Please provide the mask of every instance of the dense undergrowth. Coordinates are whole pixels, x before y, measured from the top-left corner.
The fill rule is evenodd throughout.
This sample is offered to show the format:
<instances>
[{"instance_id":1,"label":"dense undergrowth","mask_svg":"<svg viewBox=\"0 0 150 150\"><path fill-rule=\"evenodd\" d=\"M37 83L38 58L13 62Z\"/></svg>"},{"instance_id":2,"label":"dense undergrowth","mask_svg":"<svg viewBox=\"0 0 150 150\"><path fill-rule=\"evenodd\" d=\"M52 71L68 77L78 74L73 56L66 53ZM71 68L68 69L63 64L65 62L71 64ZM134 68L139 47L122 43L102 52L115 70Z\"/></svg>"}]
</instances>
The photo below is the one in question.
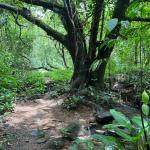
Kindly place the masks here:
<instances>
[{"instance_id":1,"label":"dense undergrowth","mask_svg":"<svg viewBox=\"0 0 150 150\"><path fill-rule=\"evenodd\" d=\"M10 67L10 64L8 64L8 58L7 60L7 64L6 61L4 66L4 60L1 59L1 63L0 86L0 114L2 114L7 111L12 111L13 109L13 102L14 102L16 98L20 99L34 99L34 95L39 96L45 93L45 92L49 92L49 96L53 98L57 97L69 91L69 80L71 76L71 71L69 70L55 70L50 72L34 71L29 71L23 72L18 70L14 70L14 68ZM114 100L120 99L119 98L120 94L116 94L116 93L117 92L112 90L109 84L110 80L112 80L110 84L114 84L114 78L120 78L119 75L114 75L109 78L109 80L107 77L104 91L99 91L99 89L96 89L92 87L88 87L82 90L76 94L75 95L69 94L68 98L62 106L65 108L69 109L76 108L78 104L88 98L89 102L91 100L97 103L105 104L110 105L109 101L113 99ZM136 97L140 91L141 87L141 84L139 79L140 77L140 71L129 72L123 76L127 76L123 84L132 85L136 86L135 95ZM150 88L149 83L149 71L145 71L143 74L143 78L142 85L145 90L149 93ZM118 82L120 81L115 81Z\"/></svg>"},{"instance_id":2,"label":"dense undergrowth","mask_svg":"<svg viewBox=\"0 0 150 150\"><path fill-rule=\"evenodd\" d=\"M140 95L141 89L146 90L148 96L150 93L150 70L146 69L142 69L142 75L140 69L125 72L123 74L119 72L106 77L104 91L93 87L88 87L76 92L75 94L70 91L69 82L72 72L70 69L59 69L51 71L45 71L41 70L37 71L32 71L16 69L16 68L12 66L12 56L8 53L4 52L0 57L0 64L1 68L0 73L0 115L2 115L6 112L11 112L14 108L14 104L16 100L31 100L37 98L47 92L51 98L55 98L66 93L65 99L62 105L62 109L68 110L77 109L79 105L86 105L99 104L99 106L107 107L108 110L112 107L111 104L119 100L121 95L121 99L128 99L130 104L136 107L136 102L140 103L141 93ZM129 120L125 115L121 113L114 110L110 110L115 121L112 124L106 125L102 128L112 131L115 131L117 137L110 136L96 135L92 135L88 138L84 140L76 139L71 146L69 150L75 149L84 142L88 150L94 149L93 141L102 142L104 145L104 147L100 147L100 149L104 148L106 145L121 149L122 150L129 146L127 149L132 149L134 145L138 149L140 147L146 148L146 142L149 142L150 129L148 120L149 110L148 102L142 101L143 105L142 110L144 114L143 119L144 119L145 129L144 129L142 125L141 118L136 116ZM147 141L143 140L145 130L146 130L148 138ZM92 104L87 102L93 102ZM138 107L140 109L139 104Z\"/></svg>"},{"instance_id":3,"label":"dense undergrowth","mask_svg":"<svg viewBox=\"0 0 150 150\"><path fill-rule=\"evenodd\" d=\"M45 92L49 90L49 88L55 87L54 88L51 93L50 92L52 98L53 97L60 95L65 90L64 85L65 84L66 86L66 81L68 81L71 75L71 71L69 70L55 70L51 72L33 71L27 71L14 69L11 65L11 58L10 57L5 55L5 57L1 55L1 59L0 63L1 67L0 74L0 114L3 114L8 111L12 111L13 109L13 104L16 99L30 99L34 98L35 95L38 96L42 95ZM51 85L48 85L50 81Z\"/></svg>"},{"instance_id":4,"label":"dense undergrowth","mask_svg":"<svg viewBox=\"0 0 150 150\"><path fill-rule=\"evenodd\" d=\"M36 0L28 6L31 1L26 2L15 0L1 0L0 19L0 117L7 112L13 112L16 101L31 101L41 97L46 93L50 99L58 99L59 96L63 96L62 108L68 111L77 109L82 105L87 105L96 109L100 107L107 110L111 109L110 112L114 118L114 123L104 126L104 129L115 132L119 138L108 136L92 136L88 139L83 140L77 139L72 144L70 150L76 150L79 145L84 143L88 150L94 150L93 140L103 143L108 146L107 149L135 149L135 148L124 147L128 145L134 145L137 150L141 150L150 149L145 147L149 144L150 131L149 108L150 104L148 100L143 101L142 92L145 91L149 100L150 90L150 37L149 33L150 29L149 22L149 3L144 1L128 0L117 0L111 1L105 0L100 2L96 0L76 0L75 5L73 0L69 2L54 0L48 2L44 1L40 3ZM101 76L105 77L105 81L103 89L91 86L86 87L82 89L77 86L79 90L72 91L69 83L72 76L73 70L79 70L81 73L86 71L84 82L89 80L93 72L95 77L90 80L94 82ZM120 103L136 109L141 110L141 117L134 117L130 119L123 114L112 109L115 103ZM69 15L64 16L57 6L58 5L68 8L72 8ZM14 10L12 14L9 11L16 7L24 11L18 11ZM144 141L145 132L147 132L148 139ZM53 7L47 7L50 3L54 3ZM41 7L36 7L34 3L40 5L44 5ZM69 22L71 16L73 27ZM74 72L76 76L78 82L78 73ZM8 11L3 10L3 7L8 9ZM40 27L46 24L46 28ZM106 149L104 146L98 149ZM50 29L50 34L46 31ZM7 8L10 4L10 10ZM21 12L24 13L21 18ZM33 19L30 13L34 15ZM51 28L54 34L51 34ZM59 39L57 35L62 36ZM82 83L81 80L78 84Z\"/></svg>"},{"instance_id":5,"label":"dense undergrowth","mask_svg":"<svg viewBox=\"0 0 150 150\"><path fill-rule=\"evenodd\" d=\"M4 53L0 58L0 64L1 68L0 73L0 116L8 112L13 111L14 107L15 100L27 100L37 98L37 96L40 96L46 92L48 92L50 98L56 98L62 94L67 93L66 98L62 105L62 109L69 110L76 109L79 105L84 104L88 104L87 101L103 106L107 106L108 109L111 108L111 102L115 102L119 100L121 95L124 99L129 98L131 103L135 106L134 99L137 99L140 104L140 95L141 89L146 90L148 95L150 94L150 70L146 69L142 71L142 77L141 74L141 70L138 69L133 71L129 71L123 74L114 74L106 78L104 90L100 90L92 87L88 87L79 91L75 94L70 91L69 82L72 73L70 69L58 70L54 70L49 72L45 72L41 70L37 71L31 71L15 69L11 64L11 55ZM74 141L70 148L70 150L77 148L80 144L84 143L89 150L94 149L93 140L104 143L106 145L119 148L122 150L128 145L135 146L140 147L142 141L142 147L146 147L146 143L143 139L144 135L144 130L146 130L149 137L149 122L147 121L149 109L148 105L147 107L148 102L145 103L143 107L143 111L146 115L144 117L144 122L146 126L146 129L143 129L141 119L140 117L134 117L130 120L123 114L114 110L110 110L115 120L112 124L106 125L103 128L111 131L115 131L118 137L98 135L93 135L87 139L83 140L78 139ZM113 85L117 85L114 89ZM123 94L120 93L121 89ZM121 143L119 141L121 137ZM99 148L104 148L103 146ZM141 80L141 76L142 78L142 83ZM149 139L146 141L149 142Z\"/></svg>"}]
</instances>

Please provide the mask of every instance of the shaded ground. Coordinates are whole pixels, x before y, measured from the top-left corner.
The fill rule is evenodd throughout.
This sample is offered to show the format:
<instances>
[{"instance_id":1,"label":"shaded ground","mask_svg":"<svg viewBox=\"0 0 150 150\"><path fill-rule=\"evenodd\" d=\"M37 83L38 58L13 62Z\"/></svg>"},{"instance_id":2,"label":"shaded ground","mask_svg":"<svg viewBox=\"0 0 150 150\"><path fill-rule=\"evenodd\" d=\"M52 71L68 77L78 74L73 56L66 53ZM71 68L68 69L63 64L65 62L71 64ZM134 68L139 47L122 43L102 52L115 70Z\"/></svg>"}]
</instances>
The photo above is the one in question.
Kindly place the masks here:
<instances>
[{"instance_id":1,"label":"shaded ground","mask_svg":"<svg viewBox=\"0 0 150 150\"><path fill-rule=\"evenodd\" d=\"M63 84L62 87L57 87L51 88L51 95L45 94L42 98L32 101L30 100L26 102L20 101L17 102L14 112L5 118L0 124L0 143L6 139L6 146L5 150L43 150L43 146L47 145L50 140L55 137L59 137L60 133L59 131L62 127L66 127L70 122L75 122L79 120L79 119L84 120L87 124L93 116L93 110L88 107L78 104L79 106L73 111L65 111L61 109L61 103L67 98L62 96L55 99L50 99L49 96L58 96L60 93L55 89L60 89L61 93L64 93L65 86ZM85 103L85 104L91 105L90 103L88 104L87 101L97 101L97 100L103 104L102 106L106 109L104 112L109 110L108 106L120 111L126 115L130 118L134 115L139 115L139 110L134 107L140 102L139 95L139 82L134 82L139 79L134 79L129 82L123 75L117 77L119 79L115 79L110 90L115 91L110 93L106 91L101 92L99 91L95 91L89 88L79 96L77 94L76 98L81 98ZM45 137L39 139L36 135L37 131L42 131ZM63 150L67 150L70 143L66 142ZM148 91L150 89L149 84L144 85ZM117 100L118 103L111 104L112 100ZM74 99L75 101L79 99Z\"/></svg>"},{"instance_id":2,"label":"shaded ground","mask_svg":"<svg viewBox=\"0 0 150 150\"><path fill-rule=\"evenodd\" d=\"M24 103L26 102L21 102L17 103L14 112L10 115L6 117L1 125L3 132L6 136L8 140L6 143L7 143L6 150L42 150L44 145L53 137L55 137L59 136L59 129L65 126L69 123L76 120L81 119L88 120L92 115L92 110L86 107L82 106L75 111L68 112L66 111L62 111L60 105L63 101L63 98L59 98L58 100L52 99L50 100L46 94L42 99L37 99L33 102L31 101ZM43 140L39 142L35 136L34 135L38 129L43 131L45 136L46 135ZM64 150L69 148L67 148L69 143L66 143L66 148L64 148Z\"/></svg>"}]
</instances>

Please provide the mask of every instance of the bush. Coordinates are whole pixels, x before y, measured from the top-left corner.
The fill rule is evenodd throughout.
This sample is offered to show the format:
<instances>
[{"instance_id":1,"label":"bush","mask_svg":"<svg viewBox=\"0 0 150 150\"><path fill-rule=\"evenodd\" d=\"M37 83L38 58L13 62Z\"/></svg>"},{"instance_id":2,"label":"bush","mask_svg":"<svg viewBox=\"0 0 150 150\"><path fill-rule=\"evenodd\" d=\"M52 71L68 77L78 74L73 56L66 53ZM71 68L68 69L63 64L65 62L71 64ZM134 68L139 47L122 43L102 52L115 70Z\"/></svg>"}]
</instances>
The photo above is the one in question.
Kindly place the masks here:
<instances>
[{"instance_id":1,"label":"bush","mask_svg":"<svg viewBox=\"0 0 150 150\"><path fill-rule=\"evenodd\" d=\"M55 70L50 72L49 74L51 79L57 81L66 81L70 80L72 75L72 71L69 69L64 69L66 70L60 69L59 70Z\"/></svg>"},{"instance_id":2,"label":"bush","mask_svg":"<svg viewBox=\"0 0 150 150\"><path fill-rule=\"evenodd\" d=\"M5 113L7 111L12 111L14 107L13 104L13 103L15 99L15 92L13 92L7 89L3 88L1 88L0 91L0 115Z\"/></svg>"},{"instance_id":3,"label":"bush","mask_svg":"<svg viewBox=\"0 0 150 150\"><path fill-rule=\"evenodd\" d=\"M3 50L0 54L0 67L1 65L0 74L0 115L4 114L6 111L10 111L13 110L13 103L15 99L15 98L16 93L15 95L17 89L18 83L17 79L14 77L13 76L13 68L11 66L11 62L12 56L8 53L4 51Z\"/></svg>"},{"instance_id":4,"label":"bush","mask_svg":"<svg viewBox=\"0 0 150 150\"><path fill-rule=\"evenodd\" d=\"M21 79L20 80L20 84L18 89L19 93L19 95L21 94L29 96L31 96L35 94L40 94L44 93L45 89L45 85L44 76L42 73L36 72L27 72L23 78Z\"/></svg>"}]
</instances>

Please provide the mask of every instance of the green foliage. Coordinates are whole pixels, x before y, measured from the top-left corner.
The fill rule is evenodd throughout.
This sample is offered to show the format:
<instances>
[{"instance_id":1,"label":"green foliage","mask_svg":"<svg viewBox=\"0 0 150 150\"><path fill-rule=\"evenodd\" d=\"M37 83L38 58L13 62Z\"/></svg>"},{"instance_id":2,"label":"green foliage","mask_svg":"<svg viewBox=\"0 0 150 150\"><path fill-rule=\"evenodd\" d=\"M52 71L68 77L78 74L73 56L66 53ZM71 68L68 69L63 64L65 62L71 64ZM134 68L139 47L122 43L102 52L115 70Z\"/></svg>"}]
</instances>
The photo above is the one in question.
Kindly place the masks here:
<instances>
[{"instance_id":1,"label":"green foliage","mask_svg":"<svg viewBox=\"0 0 150 150\"><path fill-rule=\"evenodd\" d=\"M75 139L78 135L78 133L80 129L80 124L77 122L71 122L67 127L63 128L60 129L60 132L64 138L73 139Z\"/></svg>"},{"instance_id":2,"label":"green foliage","mask_svg":"<svg viewBox=\"0 0 150 150\"><path fill-rule=\"evenodd\" d=\"M40 94L44 93L45 89L45 82L43 73L37 72L27 72L23 78L21 79L20 80L20 84L18 90L20 92L19 95L22 95L22 93L25 97L25 95L27 96L31 96L36 94Z\"/></svg>"},{"instance_id":3,"label":"green foliage","mask_svg":"<svg viewBox=\"0 0 150 150\"><path fill-rule=\"evenodd\" d=\"M45 78L49 78L54 81L63 81L61 84L54 84L49 93L51 97L56 97L68 90L68 87L64 81L70 81L72 72L72 64L68 52L64 50L66 60L70 69L66 69L62 57L61 46L49 39L49 38L43 31L38 28L33 29L31 24L23 19L19 16L17 16L18 23L28 27L21 26L21 28L17 27L13 17L0 11L1 14L0 19L0 25L1 33L0 42L1 42L0 57L0 115L8 111L12 111L16 95L31 96L35 94L44 93L45 89ZM109 47L113 47L115 44L115 49L109 62L106 73L109 74L124 73L139 69L141 68L140 59L141 56L143 67L148 70L150 65L150 49L149 45L150 39L150 26L146 23L142 23L140 24L136 22L129 23L128 21L124 21L118 22L117 17L110 20L115 4L116 0L114 1L106 2L105 4L106 12L105 10L104 31L103 36L108 32L111 32L117 25L121 23L122 28L117 39L104 39L102 36L103 43ZM116 121L114 123L104 126L104 128L117 133L122 139L122 143L119 142L118 139L110 136L94 135L89 139L85 140L77 140L72 146L72 150L77 148L80 143L85 143L88 150L94 149L93 148L92 138L102 142L106 145L110 145L123 149L123 143L128 142L139 146L139 141L143 140L144 131L140 117L134 117L130 120L123 114L114 110L109 110ZM76 108L80 103L81 99L87 97L94 101L100 102L102 97L103 101L109 103L109 100L112 99L112 92L110 96L104 92L101 93L95 90L91 88L87 88L86 97L84 94L81 96L70 96L62 105L63 108L69 109ZM48 23L53 29L66 35L64 26L60 25L61 23L60 17L48 11L44 11L40 8L36 8L31 5L30 8L34 15L42 18L44 22ZM86 1L87 10L81 8L81 0L76 1L77 10L80 15L81 21L85 27L84 30L84 35L88 37L92 19L91 14L94 5L93 0ZM131 0L132 4L128 8L126 15L132 18L139 17L145 18L150 16L150 8L148 3L141 3ZM149 113L149 97L147 92L143 92L142 97L142 109L144 117L148 117ZM37 72L27 72L28 68L43 66L51 69L51 65L61 69L49 72L45 74ZM2 2L15 5L18 7L24 7L24 3L17 0L2 0ZM96 70L98 66L102 63L102 60L97 60L92 63L90 70ZM143 79L143 86L146 87L147 91L150 90L149 82L150 84L149 76L145 75L147 79ZM150 131L149 123L146 119L143 120L148 136ZM69 133L64 128L63 133ZM56 3L62 4L63 3L57 0Z\"/></svg>"},{"instance_id":4,"label":"green foliage","mask_svg":"<svg viewBox=\"0 0 150 150\"><path fill-rule=\"evenodd\" d=\"M138 149L139 147L143 147L143 150L146 146L146 142L148 141L143 141L144 134L144 130L149 138L150 134L150 128L149 121L143 118L142 117L144 124L144 128L142 122L141 117L137 116L134 117L130 120L123 114L114 110L110 110L110 112L114 118L115 120L113 124L109 124L104 126L103 128L108 130L111 131L115 131L122 139L122 147L126 146L126 142L128 142L129 145L133 145L134 147L132 148L136 148ZM146 117L147 115L148 117L149 109L148 105L144 106L143 104L144 108L142 108L143 112L143 115L144 113ZM115 138L116 142L115 143L118 148L120 147L120 142L118 146L119 139ZM106 139L109 137L104 137L103 135L103 140L106 140L106 144L111 143ZM97 135L99 138L99 136L102 137L101 135ZM140 145L142 141L143 145ZM114 144L110 144L113 146L114 146Z\"/></svg>"},{"instance_id":5,"label":"green foliage","mask_svg":"<svg viewBox=\"0 0 150 150\"><path fill-rule=\"evenodd\" d=\"M95 144L94 146L93 140L97 141L98 142L102 142L99 147L98 145L96 148L98 150L104 150L106 146L111 146L111 148L117 147L118 148L120 149L118 150L123 150L123 148L121 144L121 142L119 142L116 138L109 136L107 136L95 134L93 136L92 134L89 138L85 139L76 139L73 143L69 148L69 150L80 150L80 145L81 147L84 143L84 148L87 150L94 150L95 148Z\"/></svg>"},{"instance_id":6,"label":"green foliage","mask_svg":"<svg viewBox=\"0 0 150 150\"><path fill-rule=\"evenodd\" d=\"M91 71L95 71L99 66L102 62L102 60L95 60L92 64L90 68Z\"/></svg>"},{"instance_id":7,"label":"green foliage","mask_svg":"<svg viewBox=\"0 0 150 150\"><path fill-rule=\"evenodd\" d=\"M73 142L73 143L69 148L69 150L81 150L79 149L93 150L94 149L94 145L90 139L83 139L85 140L81 139L78 139Z\"/></svg>"},{"instance_id":8,"label":"green foliage","mask_svg":"<svg viewBox=\"0 0 150 150\"><path fill-rule=\"evenodd\" d=\"M103 128L109 131L114 132L118 135L118 137L108 136L103 135L99 134L95 134L90 136L90 138L83 140L79 139L75 140L73 144L71 145L70 150L77 150L79 145L82 143L88 143L91 145L92 145L89 149L88 147L87 150L93 149L93 145L94 144L91 144L93 139L99 142L101 142L106 146L111 146L111 148L116 148L120 150L124 150L129 148L130 146L130 149L135 149L139 150L142 148L143 150L146 148L146 144L149 144L150 142L149 135L150 137L150 126L148 118L149 107L148 105L144 104L144 108L145 106L147 107L142 109L145 116L144 118L141 118L141 116L135 116L130 119L124 115L124 114L113 109L110 110L111 115L113 116L114 120L112 124L104 125ZM148 138L148 142L144 139L145 133ZM145 91L144 93L143 91L144 95L146 95ZM143 123L142 124L142 119L143 119ZM147 98L150 96L146 96ZM147 110L148 108L148 112Z\"/></svg>"},{"instance_id":9,"label":"green foliage","mask_svg":"<svg viewBox=\"0 0 150 150\"><path fill-rule=\"evenodd\" d=\"M14 57L13 54L7 51L3 51L1 48L0 53L0 67L1 65L0 74L0 115L6 112L7 111L12 111L14 106L13 105L14 101L16 97L20 92L24 92L24 95L32 95L36 93L43 93L45 89L44 81L44 77L42 74L38 73L26 73L21 71L21 70L14 68L12 64L13 64Z\"/></svg>"},{"instance_id":10,"label":"green foliage","mask_svg":"<svg viewBox=\"0 0 150 150\"><path fill-rule=\"evenodd\" d=\"M69 82L63 81L50 81L47 86L48 91L50 99L51 98L57 98L57 97L66 93L68 93L69 90L70 92L70 87L68 83ZM46 75L46 79L48 77L49 80L49 76Z\"/></svg>"},{"instance_id":11,"label":"green foliage","mask_svg":"<svg viewBox=\"0 0 150 150\"><path fill-rule=\"evenodd\" d=\"M71 96L62 103L62 108L64 109L71 110L77 108L77 107L81 102L81 97L79 96L74 95L72 96Z\"/></svg>"},{"instance_id":12,"label":"green foliage","mask_svg":"<svg viewBox=\"0 0 150 150\"><path fill-rule=\"evenodd\" d=\"M91 138L104 143L106 145L113 146L111 147L116 147L116 145L119 149L122 148L123 148L120 141L116 141L118 140L114 137L108 136L100 135L94 134L96 135L92 135Z\"/></svg>"},{"instance_id":13,"label":"green foliage","mask_svg":"<svg viewBox=\"0 0 150 150\"><path fill-rule=\"evenodd\" d=\"M1 68L0 73L0 115L6 112L7 111L11 111L13 108L13 102L15 99L15 94L17 87L17 80L12 74L13 70L11 66L11 62L12 58L10 54L4 51L0 51L0 64Z\"/></svg>"},{"instance_id":14,"label":"green foliage","mask_svg":"<svg viewBox=\"0 0 150 150\"><path fill-rule=\"evenodd\" d=\"M110 136L106 136L98 134L96 134L92 135L89 139L87 139L84 141L79 139L75 141L73 145L70 148L70 150L71 150L71 148L76 146L80 144L80 143L89 142L91 143L92 139L96 140L97 141L101 142L105 145L110 146L113 148L116 148L120 150L124 150L128 147L126 146L131 146L133 150L134 149L140 147L145 147L146 141L142 146L141 144L143 140L144 133L142 125L141 118L139 117L133 117L132 122L127 128L120 128L125 126L124 125L124 124L119 123L122 119L118 122L116 121L119 119L115 120L116 122L110 125L105 125L104 128L111 131L115 131L120 137L121 138L118 138ZM148 131L149 130L149 126L146 126L146 130ZM122 118L123 113L122 115L119 111L118 113L122 116L119 117ZM146 120L144 120L145 126L147 122L148 123ZM130 127L130 132L129 130Z\"/></svg>"},{"instance_id":15,"label":"green foliage","mask_svg":"<svg viewBox=\"0 0 150 150\"><path fill-rule=\"evenodd\" d=\"M142 94L142 103L143 101L142 107L142 111L144 115L149 116L149 109L150 109L148 105L149 101L149 96L147 92L145 90Z\"/></svg>"},{"instance_id":16,"label":"green foliage","mask_svg":"<svg viewBox=\"0 0 150 150\"><path fill-rule=\"evenodd\" d=\"M61 69L59 70L55 70L50 72L49 74L51 79L55 81L66 81L70 80L72 73L73 72L69 69L62 69L64 70Z\"/></svg>"},{"instance_id":17,"label":"green foliage","mask_svg":"<svg viewBox=\"0 0 150 150\"><path fill-rule=\"evenodd\" d=\"M142 107L142 111L144 115L148 116L149 114L149 106L147 104L143 104Z\"/></svg>"},{"instance_id":18,"label":"green foliage","mask_svg":"<svg viewBox=\"0 0 150 150\"><path fill-rule=\"evenodd\" d=\"M0 88L0 115L1 115L8 111L12 111L14 107L13 103L15 99L15 92L13 92L10 90L4 88Z\"/></svg>"},{"instance_id":19,"label":"green foliage","mask_svg":"<svg viewBox=\"0 0 150 150\"><path fill-rule=\"evenodd\" d=\"M149 100L149 96L145 90L142 94L142 101L144 104L148 104Z\"/></svg>"}]
</instances>

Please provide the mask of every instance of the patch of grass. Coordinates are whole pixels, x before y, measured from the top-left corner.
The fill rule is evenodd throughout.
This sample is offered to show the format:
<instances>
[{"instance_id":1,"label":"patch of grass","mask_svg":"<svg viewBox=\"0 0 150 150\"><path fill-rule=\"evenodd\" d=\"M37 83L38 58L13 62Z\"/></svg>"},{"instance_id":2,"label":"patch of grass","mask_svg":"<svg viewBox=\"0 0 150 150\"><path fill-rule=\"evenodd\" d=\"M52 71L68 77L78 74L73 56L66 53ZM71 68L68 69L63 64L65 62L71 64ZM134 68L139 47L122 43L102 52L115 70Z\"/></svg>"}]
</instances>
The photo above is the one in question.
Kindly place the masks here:
<instances>
[{"instance_id":1,"label":"patch of grass","mask_svg":"<svg viewBox=\"0 0 150 150\"><path fill-rule=\"evenodd\" d=\"M63 70L65 69L58 69L60 70L55 70L50 72L49 75L52 80L57 81L67 81L71 79L72 74L72 70L68 69Z\"/></svg>"},{"instance_id":2,"label":"patch of grass","mask_svg":"<svg viewBox=\"0 0 150 150\"><path fill-rule=\"evenodd\" d=\"M46 90L50 88L50 96L55 97L59 96L60 94L66 92L64 91L68 91L68 86L67 81L70 80L72 72L71 70L67 70L59 69L61 70L56 70L48 72L36 71L28 72L22 76L23 77L19 80L20 82L19 89L18 87L19 94L18 94L19 96L28 97L28 96L31 97L35 95L43 94ZM49 82L50 79L53 83L50 85L47 84L47 80Z\"/></svg>"},{"instance_id":3,"label":"patch of grass","mask_svg":"<svg viewBox=\"0 0 150 150\"><path fill-rule=\"evenodd\" d=\"M18 89L19 93L19 95L21 94L29 96L33 96L31 95L42 93L40 94L44 93L45 89L45 85L44 76L42 73L38 72L28 72L20 81L20 85Z\"/></svg>"}]
</instances>

